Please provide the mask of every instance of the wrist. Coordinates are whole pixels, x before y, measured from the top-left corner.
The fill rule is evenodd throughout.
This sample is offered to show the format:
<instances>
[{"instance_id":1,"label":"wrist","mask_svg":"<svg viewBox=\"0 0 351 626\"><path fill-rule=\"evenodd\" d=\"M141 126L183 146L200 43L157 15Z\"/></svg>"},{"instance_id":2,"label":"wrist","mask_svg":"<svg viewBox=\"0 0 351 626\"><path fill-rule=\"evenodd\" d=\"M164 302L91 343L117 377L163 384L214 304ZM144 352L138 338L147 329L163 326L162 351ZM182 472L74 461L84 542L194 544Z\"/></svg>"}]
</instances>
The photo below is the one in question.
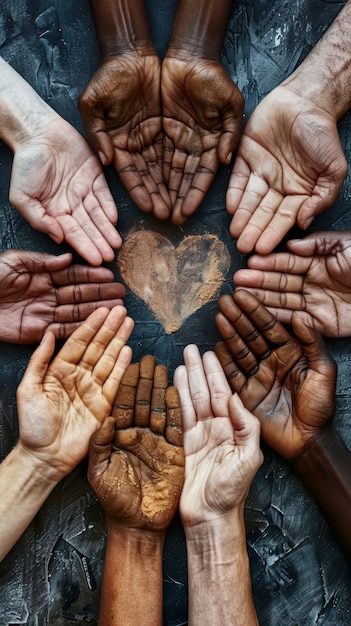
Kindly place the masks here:
<instances>
[{"instance_id":1,"label":"wrist","mask_svg":"<svg viewBox=\"0 0 351 626\"><path fill-rule=\"evenodd\" d=\"M195 5L187 0L180 0L173 25L170 44L166 56L186 61L196 58L210 59L209 60L220 62L223 43L232 7L232 2L228 0L222 0L219 10L218 3L211 0L204 2L200 2Z\"/></svg>"},{"instance_id":2,"label":"wrist","mask_svg":"<svg viewBox=\"0 0 351 626\"><path fill-rule=\"evenodd\" d=\"M110 550L112 545L121 550L121 546L130 553L139 555L140 558L157 558L163 553L166 531L151 531L146 529L129 527L107 516L107 541Z\"/></svg>"},{"instance_id":3,"label":"wrist","mask_svg":"<svg viewBox=\"0 0 351 626\"><path fill-rule=\"evenodd\" d=\"M143 0L135 0L132 3L128 0L121 0L115 3L104 0L93 0L91 2L95 25L102 58L103 60L111 57L120 56L127 53L136 52L143 56L156 53L152 42L147 15Z\"/></svg>"},{"instance_id":4,"label":"wrist","mask_svg":"<svg viewBox=\"0 0 351 626\"><path fill-rule=\"evenodd\" d=\"M239 507L227 514L218 516L217 518L199 523L195 525L184 525L184 529L187 545L187 549L194 555L216 561L219 555L225 556L233 545L241 544L245 534L244 513L243 508Z\"/></svg>"},{"instance_id":5,"label":"wrist","mask_svg":"<svg viewBox=\"0 0 351 626\"><path fill-rule=\"evenodd\" d=\"M43 132L43 128L49 127L53 119L60 117L42 99L32 88L29 84L4 62L0 62L0 138L15 152L19 145L35 135Z\"/></svg>"}]
</instances>

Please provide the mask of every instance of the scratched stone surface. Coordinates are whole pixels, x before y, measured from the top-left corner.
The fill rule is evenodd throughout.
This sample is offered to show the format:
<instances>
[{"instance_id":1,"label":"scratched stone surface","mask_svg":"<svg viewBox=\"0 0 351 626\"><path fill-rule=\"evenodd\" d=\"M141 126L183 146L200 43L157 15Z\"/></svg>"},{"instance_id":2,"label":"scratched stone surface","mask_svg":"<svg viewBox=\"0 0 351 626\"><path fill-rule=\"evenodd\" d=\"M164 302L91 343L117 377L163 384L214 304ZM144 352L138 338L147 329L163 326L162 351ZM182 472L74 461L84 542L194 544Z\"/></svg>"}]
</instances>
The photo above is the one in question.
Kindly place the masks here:
<instances>
[{"instance_id":1,"label":"scratched stone surface","mask_svg":"<svg viewBox=\"0 0 351 626\"><path fill-rule=\"evenodd\" d=\"M351 624L351 581L348 566L332 534L311 497L278 456L264 447L265 461L253 483L246 505L246 527L255 602L261 626L335 626ZM41 625L96 624L104 553L105 529L103 512L87 483L85 461L56 488L22 537L0 566L0 626L18 624ZM88 1L2 0L0 11L0 53L37 91L49 104L81 132L82 128L76 100L100 60ZM244 94L247 117L261 98L288 75L306 55L344 4L325 0L236 0L223 49L223 63ZM119 209L119 230L125 239L132 230L156 230L177 245L188 235L214 234L227 246L232 262L221 290L231 294L233 271L246 264L228 233L229 218L225 210L225 192L231 170L222 167L200 210L181 228L159 222L135 208L112 169L107 169L106 175ZM131 340L135 361L147 353L153 353L159 361L168 365L171 377L174 369L182 360L182 348L191 341L198 344L201 350L211 349L218 338L213 320L216 309L215 299L189 317L177 332L168 334L140 299L128 292L125 303L136 324ZM15 392L34 347L0 344L0 455L3 460L17 440L18 432ZM164 556L164 625L179 626L187 623L187 571L184 538L180 520L176 518L169 529ZM59 253L67 248L55 245L48 237L32 230L8 202L12 155L8 148L0 143L0 189L1 249L16 248ZM336 426L346 443L351 446L350 393L350 339L328 340L328 346L339 367ZM176 6L176 0L149 0L147 4L154 42L161 57L165 53ZM315 222L311 228L351 229L350 199L351 189L348 176L335 205ZM346 155L351 158L351 120L348 114L340 121L340 136ZM116 262L111 267L119 280Z\"/></svg>"}]
</instances>

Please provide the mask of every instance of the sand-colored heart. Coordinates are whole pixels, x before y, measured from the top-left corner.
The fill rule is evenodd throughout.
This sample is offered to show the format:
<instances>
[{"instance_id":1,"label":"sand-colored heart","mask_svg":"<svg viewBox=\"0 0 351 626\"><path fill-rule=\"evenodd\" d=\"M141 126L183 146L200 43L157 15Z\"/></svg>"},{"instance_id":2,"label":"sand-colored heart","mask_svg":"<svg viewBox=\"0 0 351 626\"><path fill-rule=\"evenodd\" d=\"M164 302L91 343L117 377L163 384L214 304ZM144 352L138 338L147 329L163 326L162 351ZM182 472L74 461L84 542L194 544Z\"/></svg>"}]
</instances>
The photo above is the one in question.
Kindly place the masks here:
<instances>
[{"instance_id":1,"label":"sand-colored heart","mask_svg":"<svg viewBox=\"0 0 351 626\"><path fill-rule=\"evenodd\" d=\"M230 258L227 247L214 235L187 236L176 249L167 238L156 232L143 230L131 234L125 241L119 253L117 262L120 274L127 286L140 298L144 301L164 327L167 334L177 331L188 317L216 296L225 278L230 266Z\"/></svg>"}]
</instances>

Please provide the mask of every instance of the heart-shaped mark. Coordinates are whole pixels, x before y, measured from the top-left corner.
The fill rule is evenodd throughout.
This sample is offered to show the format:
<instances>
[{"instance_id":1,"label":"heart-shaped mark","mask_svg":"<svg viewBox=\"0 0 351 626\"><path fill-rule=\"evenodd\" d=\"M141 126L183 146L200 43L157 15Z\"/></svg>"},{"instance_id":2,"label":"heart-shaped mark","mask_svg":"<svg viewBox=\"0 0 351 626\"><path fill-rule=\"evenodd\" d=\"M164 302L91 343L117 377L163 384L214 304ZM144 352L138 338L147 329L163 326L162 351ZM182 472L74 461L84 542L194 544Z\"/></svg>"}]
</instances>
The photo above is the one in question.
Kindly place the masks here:
<instances>
[{"instance_id":1,"label":"heart-shaped mark","mask_svg":"<svg viewBox=\"0 0 351 626\"><path fill-rule=\"evenodd\" d=\"M118 265L120 274L129 288L148 305L157 319L162 323L167 334L177 331L186 319L215 296L223 282L230 266L230 256L224 244L214 235L187 236L176 249L167 238L156 232L144 230L132 234L125 241L118 255Z\"/></svg>"}]
</instances>

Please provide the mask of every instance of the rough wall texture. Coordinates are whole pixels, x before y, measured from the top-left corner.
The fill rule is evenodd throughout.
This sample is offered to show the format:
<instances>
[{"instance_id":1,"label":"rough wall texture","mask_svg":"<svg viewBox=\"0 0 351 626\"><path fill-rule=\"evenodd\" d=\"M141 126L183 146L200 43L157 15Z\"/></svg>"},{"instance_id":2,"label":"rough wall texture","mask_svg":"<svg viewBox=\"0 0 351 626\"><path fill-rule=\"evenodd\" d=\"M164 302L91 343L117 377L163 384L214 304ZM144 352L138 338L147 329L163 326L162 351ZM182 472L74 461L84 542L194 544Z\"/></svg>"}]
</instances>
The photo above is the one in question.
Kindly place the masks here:
<instances>
[{"instance_id":1,"label":"rough wall texture","mask_svg":"<svg viewBox=\"0 0 351 626\"><path fill-rule=\"evenodd\" d=\"M265 448L265 461L254 482L247 502L246 516L254 595L261 626L335 626L351 624L351 581L346 562L312 499L278 456ZM104 549L104 519L102 511L86 481L86 467L85 462L57 487L24 535L0 566L0 625L24 624L39 625L96 624ZM55 0L24 0L20 2L2 0L0 11L0 54L21 73L51 106L81 131L81 123L76 104L77 98L98 63L98 52L88 0ZM250 114L258 101L292 71L319 38L344 4L319 0L236 0L223 51L223 63L246 97L246 115ZM213 234L227 247L232 261L221 291L232 292L232 272L245 264L228 233L229 218L225 210L225 192L230 170L222 167L201 208L182 228L159 222L142 213L133 205L111 168L106 174L119 209L119 229L124 239L132 231L145 229L158 231L178 247L184 237ZM212 348L218 338L213 321L216 305L215 298L191 315L176 332L167 334L145 303L129 292L125 302L136 324L131 340L135 361L149 351L172 370L182 361L182 348L189 342L197 343L201 350ZM8 202L12 155L8 148L0 143L0 249L14 248L38 250L57 253L65 248L56 246L46 236L32 230ZM33 348L0 344L0 454L3 459L18 437L15 392ZM181 524L176 519L169 530L164 559L164 622L167 626L187 624L186 554ZM347 444L351 446L350 375L350 340L333 340L327 344L339 367L336 425ZM149 0L147 4L155 44L161 57L166 51L176 0ZM350 198L350 178L347 178L335 206L314 222L313 228L351 229ZM351 158L350 119L348 114L340 123L340 134L346 155ZM110 265L119 280L116 262Z\"/></svg>"}]
</instances>

